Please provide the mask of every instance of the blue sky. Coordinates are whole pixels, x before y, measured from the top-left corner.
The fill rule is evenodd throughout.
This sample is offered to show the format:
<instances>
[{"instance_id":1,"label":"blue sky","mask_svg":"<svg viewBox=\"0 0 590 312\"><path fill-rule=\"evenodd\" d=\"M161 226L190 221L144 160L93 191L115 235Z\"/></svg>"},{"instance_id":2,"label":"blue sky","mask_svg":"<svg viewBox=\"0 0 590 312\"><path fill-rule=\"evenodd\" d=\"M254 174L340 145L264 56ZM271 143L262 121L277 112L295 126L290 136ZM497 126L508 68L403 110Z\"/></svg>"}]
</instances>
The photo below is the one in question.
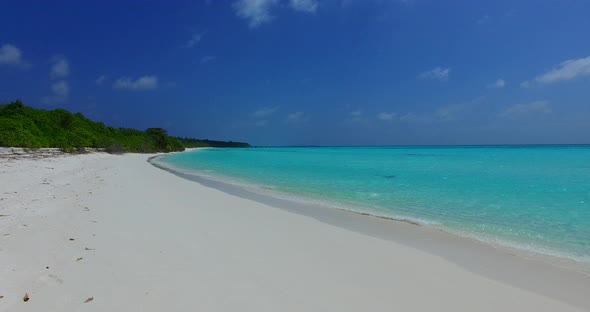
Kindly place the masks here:
<instances>
[{"instance_id":1,"label":"blue sky","mask_svg":"<svg viewBox=\"0 0 590 312\"><path fill-rule=\"evenodd\" d=\"M143 128L161 125L174 135L246 141L259 145L322 145L590 143L590 1L299 0L166 1L5 1L0 3L0 103L20 99L30 106L48 109L62 107L110 125Z\"/></svg>"}]
</instances>

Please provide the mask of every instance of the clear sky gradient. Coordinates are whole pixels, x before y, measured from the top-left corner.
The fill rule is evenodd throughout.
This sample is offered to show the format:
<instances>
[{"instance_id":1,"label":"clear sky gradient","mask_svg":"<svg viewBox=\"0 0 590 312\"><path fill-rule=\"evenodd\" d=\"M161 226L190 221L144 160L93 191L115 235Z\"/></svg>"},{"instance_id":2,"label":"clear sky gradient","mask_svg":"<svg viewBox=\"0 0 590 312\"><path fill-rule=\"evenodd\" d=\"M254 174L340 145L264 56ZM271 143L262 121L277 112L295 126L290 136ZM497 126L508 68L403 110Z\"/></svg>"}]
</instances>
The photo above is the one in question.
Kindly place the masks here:
<instances>
[{"instance_id":1,"label":"clear sky gradient","mask_svg":"<svg viewBox=\"0 0 590 312\"><path fill-rule=\"evenodd\" d=\"M20 99L30 106L48 109L62 107L110 125L140 128L163 126L173 135L244 141L259 145L329 145L590 143L590 2L582 1L325 0L79 1L49 1L5 0L0 3L0 99L2 103Z\"/></svg>"}]
</instances>

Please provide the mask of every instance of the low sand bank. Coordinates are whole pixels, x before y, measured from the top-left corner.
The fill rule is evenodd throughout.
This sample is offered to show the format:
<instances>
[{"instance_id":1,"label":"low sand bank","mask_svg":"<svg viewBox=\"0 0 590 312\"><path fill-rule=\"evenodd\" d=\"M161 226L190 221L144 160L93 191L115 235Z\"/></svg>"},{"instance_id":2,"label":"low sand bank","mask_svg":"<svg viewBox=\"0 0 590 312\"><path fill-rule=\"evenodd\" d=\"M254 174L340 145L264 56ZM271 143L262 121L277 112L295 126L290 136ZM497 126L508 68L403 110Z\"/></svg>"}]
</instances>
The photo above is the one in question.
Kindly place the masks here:
<instances>
[{"instance_id":1,"label":"low sand bank","mask_svg":"<svg viewBox=\"0 0 590 312\"><path fill-rule=\"evenodd\" d=\"M519 258L512 261L496 262L492 251L480 254L481 259L465 259L474 255L460 246L451 249L455 239L442 246L431 233L412 235L411 225L403 227L364 222L384 223L389 221L328 211L301 213L301 207L273 207L275 203L246 194L229 193L181 178L146 163L148 155L131 154L118 156L97 153L56 158L0 160L0 293L0 310L13 311L356 311L394 310L411 311L435 310L440 311L583 311L590 308L582 295L590 292L590 280L579 274L529 263ZM527 287L541 271L544 285L534 290ZM426 251L423 245L439 246L441 253ZM25 303L22 299L26 292L31 299ZM485 263L471 268L470 263ZM530 273L511 274L523 270Z\"/></svg>"}]
</instances>

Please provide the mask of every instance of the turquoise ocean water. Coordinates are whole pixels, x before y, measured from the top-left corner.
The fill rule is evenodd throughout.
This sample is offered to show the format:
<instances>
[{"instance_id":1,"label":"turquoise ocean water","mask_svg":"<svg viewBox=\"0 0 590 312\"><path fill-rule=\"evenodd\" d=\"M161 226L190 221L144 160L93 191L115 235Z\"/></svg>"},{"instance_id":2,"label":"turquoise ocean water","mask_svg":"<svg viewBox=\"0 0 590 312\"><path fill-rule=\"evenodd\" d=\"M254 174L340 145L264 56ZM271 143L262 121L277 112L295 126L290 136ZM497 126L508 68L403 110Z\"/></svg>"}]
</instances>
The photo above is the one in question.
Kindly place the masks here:
<instances>
[{"instance_id":1,"label":"turquoise ocean water","mask_svg":"<svg viewBox=\"0 0 590 312\"><path fill-rule=\"evenodd\" d=\"M548 254L590 262L590 146L519 146L500 147L355 147L207 149L161 157L160 162L211 177L254 186L296 199L315 201L341 208L397 219L406 220L437 226L452 232L491 242Z\"/></svg>"}]
</instances>

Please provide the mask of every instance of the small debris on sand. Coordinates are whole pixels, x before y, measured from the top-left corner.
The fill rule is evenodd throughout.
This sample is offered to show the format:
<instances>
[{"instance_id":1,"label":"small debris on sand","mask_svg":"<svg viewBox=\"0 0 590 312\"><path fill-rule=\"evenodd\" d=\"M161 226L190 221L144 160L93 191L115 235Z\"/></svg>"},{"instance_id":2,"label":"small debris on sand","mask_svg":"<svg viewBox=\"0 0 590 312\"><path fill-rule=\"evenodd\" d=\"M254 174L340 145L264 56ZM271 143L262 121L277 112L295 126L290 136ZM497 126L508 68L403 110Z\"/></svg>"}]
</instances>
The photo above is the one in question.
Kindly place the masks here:
<instances>
[{"instance_id":1,"label":"small debris on sand","mask_svg":"<svg viewBox=\"0 0 590 312\"><path fill-rule=\"evenodd\" d=\"M86 247L85 250L88 251L94 250L96 249Z\"/></svg>"},{"instance_id":2,"label":"small debris on sand","mask_svg":"<svg viewBox=\"0 0 590 312\"><path fill-rule=\"evenodd\" d=\"M92 297L87 298L84 302L85 303L87 303L93 300L95 298Z\"/></svg>"},{"instance_id":3,"label":"small debris on sand","mask_svg":"<svg viewBox=\"0 0 590 312\"><path fill-rule=\"evenodd\" d=\"M30 298L29 297L28 293L25 293L24 298L23 296L23 301L26 302L28 302Z\"/></svg>"},{"instance_id":4,"label":"small debris on sand","mask_svg":"<svg viewBox=\"0 0 590 312\"><path fill-rule=\"evenodd\" d=\"M76 239L72 238L69 238L70 241L74 241Z\"/></svg>"},{"instance_id":5,"label":"small debris on sand","mask_svg":"<svg viewBox=\"0 0 590 312\"><path fill-rule=\"evenodd\" d=\"M83 257L79 257L75 260L78 261L79 261L83 259Z\"/></svg>"}]
</instances>

